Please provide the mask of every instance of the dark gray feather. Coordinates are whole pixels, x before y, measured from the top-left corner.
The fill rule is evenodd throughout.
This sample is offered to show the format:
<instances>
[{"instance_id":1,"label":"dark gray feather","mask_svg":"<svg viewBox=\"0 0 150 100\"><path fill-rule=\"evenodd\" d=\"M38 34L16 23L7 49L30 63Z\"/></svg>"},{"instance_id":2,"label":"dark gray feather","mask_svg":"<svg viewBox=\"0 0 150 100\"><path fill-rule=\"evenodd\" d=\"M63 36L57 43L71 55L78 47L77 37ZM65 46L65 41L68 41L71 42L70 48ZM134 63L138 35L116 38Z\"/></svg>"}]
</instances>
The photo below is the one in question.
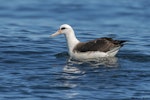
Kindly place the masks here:
<instances>
[{"instance_id":1,"label":"dark gray feather","mask_svg":"<svg viewBox=\"0 0 150 100\"><path fill-rule=\"evenodd\" d=\"M78 45L74 48L74 52L84 52L93 51L97 51L106 52L111 50L116 47L120 47L124 45L122 44L127 41L117 40L113 40L112 38L108 38L104 37L105 38L101 38L87 42L83 43L76 44Z\"/></svg>"}]
</instances>

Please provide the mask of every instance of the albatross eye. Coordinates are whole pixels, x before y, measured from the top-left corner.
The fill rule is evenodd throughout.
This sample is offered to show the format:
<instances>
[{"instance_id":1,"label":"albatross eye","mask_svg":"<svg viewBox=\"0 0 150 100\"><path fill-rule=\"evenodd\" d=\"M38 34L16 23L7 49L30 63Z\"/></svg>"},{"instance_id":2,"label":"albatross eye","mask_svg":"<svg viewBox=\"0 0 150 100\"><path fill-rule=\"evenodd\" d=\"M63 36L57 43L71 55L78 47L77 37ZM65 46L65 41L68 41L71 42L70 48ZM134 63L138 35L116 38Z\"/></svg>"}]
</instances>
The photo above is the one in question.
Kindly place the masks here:
<instances>
[{"instance_id":1,"label":"albatross eye","mask_svg":"<svg viewBox=\"0 0 150 100\"><path fill-rule=\"evenodd\" d=\"M60 29L63 30L67 28L63 27Z\"/></svg>"}]
</instances>

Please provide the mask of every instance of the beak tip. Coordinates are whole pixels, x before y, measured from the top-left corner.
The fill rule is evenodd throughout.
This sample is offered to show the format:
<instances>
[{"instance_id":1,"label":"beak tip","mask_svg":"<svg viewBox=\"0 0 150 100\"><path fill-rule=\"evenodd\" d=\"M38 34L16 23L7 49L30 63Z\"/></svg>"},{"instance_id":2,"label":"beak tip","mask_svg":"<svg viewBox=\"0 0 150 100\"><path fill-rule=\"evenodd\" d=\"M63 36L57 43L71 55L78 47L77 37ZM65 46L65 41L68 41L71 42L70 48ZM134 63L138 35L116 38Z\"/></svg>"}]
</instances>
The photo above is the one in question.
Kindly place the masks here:
<instances>
[{"instance_id":1,"label":"beak tip","mask_svg":"<svg viewBox=\"0 0 150 100\"><path fill-rule=\"evenodd\" d=\"M54 37L60 34L60 31L58 31L55 33L50 35L50 37Z\"/></svg>"},{"instance_id":2,"label":"beak tip","mask_svg":"<svg viewBox=\"0 0 150 100\"><path fill-rule=\"evenodd\" d=\"M55 37L55 34L51 34L50 37Z\"/></svg>"}]
</instances>

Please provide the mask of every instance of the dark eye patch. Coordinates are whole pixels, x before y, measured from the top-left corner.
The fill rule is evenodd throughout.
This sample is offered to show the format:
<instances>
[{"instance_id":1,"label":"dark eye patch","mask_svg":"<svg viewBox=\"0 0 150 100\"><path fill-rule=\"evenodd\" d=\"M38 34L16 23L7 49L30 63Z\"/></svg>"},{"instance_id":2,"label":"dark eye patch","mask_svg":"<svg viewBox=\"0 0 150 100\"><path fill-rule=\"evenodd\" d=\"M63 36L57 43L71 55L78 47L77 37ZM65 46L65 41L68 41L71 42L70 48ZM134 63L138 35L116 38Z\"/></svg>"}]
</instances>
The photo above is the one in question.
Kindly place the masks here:
<instances>
[{"instance_id":1,"label":"dark eye patch","mask_svg":"<svg viewBox=\"0 0 150 100\"><path fill-rule=\"evenodd\" d=\"M60 29L63 30L67 28L63 27Z\"/></svg>"}]
</instances>

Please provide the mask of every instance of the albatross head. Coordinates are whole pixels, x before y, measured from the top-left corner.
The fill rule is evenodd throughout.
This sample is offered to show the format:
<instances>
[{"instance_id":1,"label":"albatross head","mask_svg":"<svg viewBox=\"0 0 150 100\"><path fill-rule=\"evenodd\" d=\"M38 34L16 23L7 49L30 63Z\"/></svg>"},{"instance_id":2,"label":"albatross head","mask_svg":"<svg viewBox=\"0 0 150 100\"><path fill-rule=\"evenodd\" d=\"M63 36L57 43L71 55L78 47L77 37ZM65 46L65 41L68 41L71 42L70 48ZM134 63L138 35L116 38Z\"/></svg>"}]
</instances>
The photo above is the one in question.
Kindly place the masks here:
<instances>
[{"instance_id":1,"label":"albatross head","mask_svg":"<svg viewBox=\"0 0 150 100\"><path fill-rule=\"evenodd\" d=\"M70 33L74 32L71 26L67 24L62 24L64 25L61 25L57 32L56 32L50 36L52 36L52 37L56 36L60 34L65 34L66 35Z\"/></svg>"}]
</instances>

